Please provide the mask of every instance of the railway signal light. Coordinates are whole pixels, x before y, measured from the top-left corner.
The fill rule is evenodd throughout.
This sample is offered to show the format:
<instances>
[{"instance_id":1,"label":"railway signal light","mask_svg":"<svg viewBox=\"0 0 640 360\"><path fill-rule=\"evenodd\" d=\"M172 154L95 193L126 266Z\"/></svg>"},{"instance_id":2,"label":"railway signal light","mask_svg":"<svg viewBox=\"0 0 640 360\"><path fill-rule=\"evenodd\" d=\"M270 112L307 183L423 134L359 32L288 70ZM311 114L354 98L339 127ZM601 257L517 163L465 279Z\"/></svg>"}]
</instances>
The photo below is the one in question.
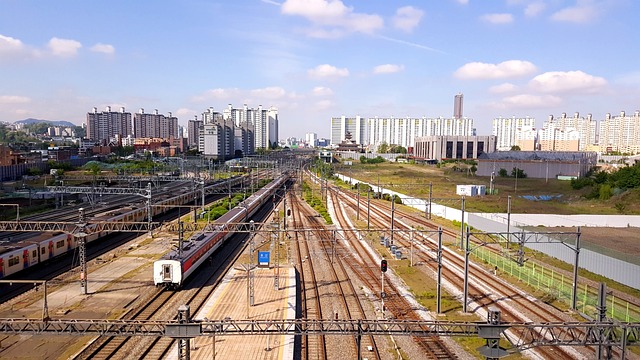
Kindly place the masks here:
<instances>
[{"instance_id":1,"label":"railway signal light","mask_svg":"<svg viewBox=\"0 0 640 360\"><path fill-rule=\"evenodd\" d=\"M381 270L383 273L387 271L387 260L383 260L385 259L381 260Z\"/></svg>"}]
</instances>

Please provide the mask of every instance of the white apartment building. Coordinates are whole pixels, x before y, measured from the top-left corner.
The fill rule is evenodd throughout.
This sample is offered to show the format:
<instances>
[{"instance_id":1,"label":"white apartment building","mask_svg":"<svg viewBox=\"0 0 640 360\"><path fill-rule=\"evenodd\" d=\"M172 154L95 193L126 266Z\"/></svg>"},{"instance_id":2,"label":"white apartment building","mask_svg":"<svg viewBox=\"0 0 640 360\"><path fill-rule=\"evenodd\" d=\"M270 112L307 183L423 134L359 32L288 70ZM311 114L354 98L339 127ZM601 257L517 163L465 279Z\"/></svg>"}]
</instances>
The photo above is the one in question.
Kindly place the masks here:
<instances>
[{"instance_id":1,"label":"white apartment building","mask_svg":"<svg viewBox=\"0 0 640 360\"><path fill-rule=\"evenodd\" d=\"M402 146L407 148L415 146L415 141L417 137L442 135L443 136L475 136L475 129L473 125L473 119L467 118L456 119L452 118L417 118L373 117L366 119L359 116L352 118L343 117L331 119L331 144L338 144L345 139L347 131L351 134L353 140L360 145L377 147L383 143Z\"/></svg>"},{"instance_id":2,"label":"white apartment building","mask_svg":"<svg viewBox=\"0 0 640 360\"><path fill-rule=\"evenodd\" d=\"M213 111L213 107L209 107L206 111L202 113L202 119L203 125L199 128L198 135L198 149L204 156L211 156L220 159L232 158L235 152L234 127L233 122L225 120L222 113Z\"/></svg>"},{"instance_id":3,"label":"white apartment building","mask_svg":"<svg viewBox=\"0 0 640 360\"><path fill-rule=\"evenodd\" d=\"M519 138L523 138L522 132L526 132L535 129L535 118L526 117L524 118L517 118L514 116L511 118L506 118L500 117L493 119L492 126L492 135L496 135L497 143L496 149L499 151L509 151L513 145L518 145L517 140Z\"/></svg>"},{"instance_id":4,"label":"white apartment building","mask_svg":"<svg viewBox=\"0 0 640 360\"><path fill-rule=\"evenodd\" d=\"M132 134L132 122L131 113L125 111L124 107L120 107L120 112L111 111L111 106L107 106L104 112L98 112L96 107L94 107L92 112L87 113L86 122L86 137L98 142L107 143L116 136L125 137Z\"/></svg>"},{"instance_id":5,"label":"white apartment building","mask_svg":"<svg viewBox=\"0 0 640 360\"><path fill-rule=\"evenodd\" d=\"M257 109L250 108L245 103L242 108L234 108L230 103L227 108L223 112L223 116L225 120L230 120L237 127L253 127L254 130L255 148L269 148L270 145L277 144L279 127L278 114L278 109L274 107L270 107L266 110L260 104Z\"/></svg>"},{"instance_id":6,"label":"white apartment building","mask_svg":"<svg viewBox=\"0 0 640 360\"><path fill-rule=\"evenodd\" d=\"M305 141L308 147L317 147L318 145L318 135L315 133L306 133L305 136Z\"/></svg>"},{"instance_id":7,"label":"white apartment building","mask_svg":"<svg viewBox=\"0 0 640 360\"><path fill-rule=\"evenodd\" d=\"M344 116L331 118L331 145L337 145L346 139L346 134L351 133L351 139L360 145L368 145L368 131L367 120L364 118L359 116L353 117L348 117Z\"/></svg>"},{"instance_id":8,"label":"white apartment building","mask_svg":"<svg viewBox=\"0 0 640 360\"><path fill-rule=\"evenodd\" d=\"M567 138L562 140L567 140L574 141L569 139L576 136L569 134L577 131L579 142L578 148L570 151L584 151L596 144L597 122L590 113L585 117L581 117L578 112L575 112L573 117L568 117L566 113L562 113L561 117L555 118L551 115L549 117L543 124L543 129L559 129L552 131L566 133Z\"/></svg>"},{"instance_id":9,"label":"white apartment building","mask_svg":"<svg viewBox=\"0 0 640 360\"><path fill-rule=\"evenodd\" d=\"M632 116L626 115L623 110L619 116L612 116L607 112L605 119L600 122L599 133L599 139L598 143L601 152L616 151L627 153L640 153L640 111L636 111Z\"/></svg>"}]
</instances>

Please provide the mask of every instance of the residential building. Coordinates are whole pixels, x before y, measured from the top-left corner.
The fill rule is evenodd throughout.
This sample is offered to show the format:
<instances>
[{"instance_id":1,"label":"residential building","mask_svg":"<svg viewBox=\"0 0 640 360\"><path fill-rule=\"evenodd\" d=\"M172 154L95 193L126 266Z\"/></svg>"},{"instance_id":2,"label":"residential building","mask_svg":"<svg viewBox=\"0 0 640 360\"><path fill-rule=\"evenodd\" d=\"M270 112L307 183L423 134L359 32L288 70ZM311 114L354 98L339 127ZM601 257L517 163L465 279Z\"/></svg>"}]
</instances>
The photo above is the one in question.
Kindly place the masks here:
<instances>
[{"instance_id":1,"label":"residential building","mask_svg":"<svg viewBox=\"0 0 640 360\"><path fill-rule=\"evenodd\" d=\"M562 113L560 117L555 118L551 115L543 125L543 129L554 128L561 132L565 132L569 137L576 137L572 132L577 132L577 136L579 143L576 149L570 151L583 151L597 143L596 139L597 131L597 121L593 119L591 114L588 114L587 117L581 117L578 112L575 112L573 117L569 117L566 113ZM570 145L572 149L576 146ZM562 139L563 142L566 139Z\"/></svg>"},{"instance_id":2,"label":"residential building","mask_svg":"<svg viewBox=\"0 0 640 360\"><path fill-rule=\"evenodd\" d=\"M629 153L633 154L640 153L640 111L636 111L632 116L626 115L623 110L619 116L612 116L607 112L605 119L600 122L599 137L599 141L600 151L604 153L615 151L623 153Z\"/></svg>"},{"instance_id":3,"label":"residential building","mask_svg":"<svg viewBox=\"0 0 640 360\"><path fill-rule=\"evenodd\" d=\"M317 147L318 145L318 135L315 133L306 133L305 136L305 141L308 147Z\"/></svg>"},{"instance_id":4,"label":"residential building","mask_svg":"<svg viewBox=\"0 0 640 360\"><path fill-rule=\"evenodd\" d=\"M133 125L135 138L178 138L178 121L177 117L173 117L170 111L167 116L158 113L158 109L155 109L154 113L145 113L143 108L141 108L138 113L134 114Z\"/></svg>"},{"instance_id":5,"label":"residential building","mask_svg":"<svg viewBox=\"0 0 640 360\"><path fill-rule=\"evenodd\" d=\"M210 106L202 115L203 124L199 131L199 140L198 149L203 155L213 157L217 159L228 159L233 158L235 154L234 125L231 121L227 121L224 117L222 113L216 112Z\"/></svg>"},{"instance_id":6,"label":"residential building","mask_svg":"<svg viewBox=\"0 0 640 360\"><path fill-rule=\"evenodd\" d=\"M125 137L132 134L132 120L131 113L125 112L125 108L121 107L120 112L112 112L110 106L107 106L106 110L102 112L98 112L96 107L94 107L92 112L87 113L86 123L87 131L86 137L97 142L108 143L117 135L121 137Z\"/></svg>"},{"instance_id":7,"label":"residential building","mask_svg":"<svg viewBox=\"0 0 640 360\"><path fill-rule=\"evenodd\" d=\"M266 110L260 104L257 109L249 108L247 104L243 104L243 108L234 108L230 103L227 108L223 110L223 115L224 119L233 123L236 127L253 128L254 148L260 148L267 149L273 144L277 144L278 140L278 131L279 126L278 121L278 109L274 107L270 107Z\"/></svg>"},{"instance_id":8,"label":"residential building","mask_svg":"<svg viewBox=\"0 0 640 360\"><path fill-rule=\"evenodd\" d=\"M332 145L337 145L346 139L347 133L350 133L353 141L358 144L363 145L369 145L368 136L368 131L367 120L360 116L352 117L348 117L344 116L331 118L331 136L330 140Z\"/></svg>"},{"instance_id":9,"label":"residential building","mask_svg":"<svg viewBox=\"0 0 640 360\"><path fill-rule=\"evenodd\" d=\"M189 148L193 147L197 148L198 147L200 131L204 123L203 120L198 120L196 115L193 120L188 120L188 137L187 144Z\"/></svg>"},{"instance_id":10,"label":"residential building","mask_svg":"<svg viewBox=\"0 0 640 360\"><path fill-rule=\"evenodd\" d=\"M497 151L505 151L510 150L512 146L517 145L517 138L523 139L525 137L520 133L535 129L535 118L531 118L527 117L523 118L517 118L514 116L511 118L506 118L500 117L493 119L492 126L492 135L496 136L497 146Z\"/></svg>"},{"instance_id":11,"label":"residential building","mask_svg":"<svg viewBox=\"0 0 640 360\"><path fill-rule=\"evenodd\" d=\"M408 117L402 118L390 117L386 118L374 117L365 119L358 116L354 118L343 117L339 118L332 118L331 135L332 144L338 144L344 140L347 132L351 134L354 141L361 145L368 146L375 151L381 144L396 145L408 148L414 146L416 138L427 136L475 136L474 119L466 118L455 119L451 118L414 118Z\"/></svg>"}]
</instances>

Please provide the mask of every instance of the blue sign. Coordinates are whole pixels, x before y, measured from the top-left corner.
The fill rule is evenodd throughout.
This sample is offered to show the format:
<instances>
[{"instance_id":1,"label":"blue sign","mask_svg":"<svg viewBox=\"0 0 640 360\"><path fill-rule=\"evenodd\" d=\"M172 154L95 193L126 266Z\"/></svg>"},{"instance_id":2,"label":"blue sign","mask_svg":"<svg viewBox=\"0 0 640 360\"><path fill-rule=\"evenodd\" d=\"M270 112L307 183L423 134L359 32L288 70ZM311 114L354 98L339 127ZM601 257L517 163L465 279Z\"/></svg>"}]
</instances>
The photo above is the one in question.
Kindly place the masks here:
<instances>
[{"instance_id":1,"label":"blue sign","mask_svg":"<svg viewBox=\"0 0 640 360\"><path fill-rule=\"evenodd\" d=\"M258 252L258 265L261 266L269 266L270 258L270 252Z\"/></svg>"}]
</instances>

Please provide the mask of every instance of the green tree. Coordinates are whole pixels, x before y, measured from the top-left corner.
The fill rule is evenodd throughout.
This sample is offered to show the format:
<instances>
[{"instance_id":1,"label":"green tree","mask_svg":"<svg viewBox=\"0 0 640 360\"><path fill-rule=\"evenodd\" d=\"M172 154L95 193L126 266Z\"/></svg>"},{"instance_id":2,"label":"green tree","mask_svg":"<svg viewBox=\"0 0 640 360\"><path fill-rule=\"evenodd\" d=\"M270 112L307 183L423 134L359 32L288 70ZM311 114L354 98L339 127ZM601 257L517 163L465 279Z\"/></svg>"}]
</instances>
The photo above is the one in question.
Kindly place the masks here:
<instances>
[{"instance_id":1,"label":"green tree","mask_svg":"<svg viewBox=\"0 0 640 360\"><path fill-rule=\"evenodd\" d=\"M499 176L502 177L508 177L508 173L506 169L502 168L501 168L498 173Z\"/></svg>"},{"instance_id":2,"label":"green tree","mask_svg":"<svg viewBox=\"0 0 640 360\"><path fill-rule=\"evenodd\" d=\"M92 175L96 176L96 175L100 174L102 169L99 163L94 161L90 161L92 162L87 163L83 168Z\"/></svg>"},{"instance_id":3,"label":"green tree","mask_svg":"<svg viewBox=\"0 0 640 360\"><path fill-rule=\"evenodd\" d=\"M378 153L387 153L389 150L389 145L385 142L384 142L380 144L378 148Z\"/></svg>"},{"instance_id":4,"label":"green tree","mask_svg":"<svg viewBox=\"0 0 640 360\"><path fill-rule=\"evenodd\" d=\"M599 199L605 201L603 200L608 200L611 196L612 195L612 191L611 187L607 184L604 184L600 186L599 191Z\"/></svg>"},{"instance_id":5,"label":"green tree","mask_svg":"<svg viewBox=\"0 0 640 360\"><path fill-rule=\"evenodd\" d=\"M513 145L510 150L511 151L521 151L521 150L520 146L516 145Z\"/></svg>"},{"instance_id":6,"label":"green tree","mask_svg":"<svg viewBox=\"0 0 640 360\"><path fill-rule=\"evenodd\" d=\"M528 177L527 176L525 172L521 169L513 167L511 174L511 177L524 178Z\"/></svg>"}]
</instances>

